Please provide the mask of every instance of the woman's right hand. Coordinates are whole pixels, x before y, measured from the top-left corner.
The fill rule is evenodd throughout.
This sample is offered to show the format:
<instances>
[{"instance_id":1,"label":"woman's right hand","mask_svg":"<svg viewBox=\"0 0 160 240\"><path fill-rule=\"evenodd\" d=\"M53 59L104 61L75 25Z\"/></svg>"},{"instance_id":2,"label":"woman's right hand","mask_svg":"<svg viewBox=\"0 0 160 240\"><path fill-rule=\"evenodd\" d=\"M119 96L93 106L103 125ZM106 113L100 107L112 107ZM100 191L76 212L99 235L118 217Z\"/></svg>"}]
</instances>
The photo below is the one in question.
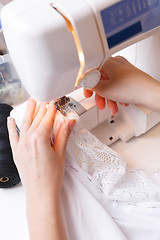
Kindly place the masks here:
<instances>
[{"instance_id":1,"label":"woman's right hand","mask_svg":"<svg viewBox=\"0 0 160 240\"><path fill-rule=\"evenodd\" d=\"M116 102L119 102L126 105L131 103L136 104L141 104L151 108L157 111L160 111L160 108L158 103L160 100L160 83L147 74L137 68L130 63L123 57L118 56L116 57L112 57L107 60L104 64L101 70L101 78L100 82L96 85L94 89L88 90L84 90L84 94L87 98L91 96L94 90L95 92L95 98L97 106L100 110L105 108L105 99L107 99L108 106L111 111L113 115L117 113L118 109Z\"/></svg>"}]
</instances>

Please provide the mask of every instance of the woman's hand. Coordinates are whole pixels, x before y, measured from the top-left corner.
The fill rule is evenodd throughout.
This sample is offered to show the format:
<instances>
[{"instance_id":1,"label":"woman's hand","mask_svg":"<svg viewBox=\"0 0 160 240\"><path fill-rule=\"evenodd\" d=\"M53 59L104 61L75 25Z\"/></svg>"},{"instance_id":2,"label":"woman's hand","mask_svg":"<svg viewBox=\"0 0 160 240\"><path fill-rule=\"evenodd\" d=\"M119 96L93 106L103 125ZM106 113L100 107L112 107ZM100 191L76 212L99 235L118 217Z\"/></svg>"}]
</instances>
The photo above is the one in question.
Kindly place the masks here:
<instances>
[{"instance_id":1,"label":"woman's hand","mask_svg":"<svg viewBox=\"0 0 160 240\"><path fill-rule=\"evenodd\" d=\"M95 98L97 106L101 111L105 106L105 99L107 99L108 106L111 111L113 115L117 113L118 109L116 102L119 102L125 105L132 103L137 104L141 104L146 106L152 108L157 111L160 111L158 103L160 94L160 83L147 74L135 67L131 64L123 57L118 56L116 57L112 57L107 60L104 64L101 70L101 80L94 89L90 90L84 90L84 95L89 98L94 90L96 94Z\"/></svg>"},{"instance_id":2,"label":"woman's hand","mask_svg":"<svg viewBox=\"0 0 160 240\"><path fill-rule=\"evenodd\" d=\"M60 198L65 167L65 157L66 147L69 135L75 124L75 120L69 120L60 126L60 128L55 139L53 136L53 126L56 112L56 108L52 102L46 108L46 104L40 104L39 107L34 99L30 99L20 131L20 136L17 135L15 120L9 116L8 123L9 136L14 160L19 172L26 196L28 225L30 234L30 240L50 240L54 239L59 240L66 240L66 236L61 215Z\"/></svg>"},{"instance_id":3,"label":"woman's hand","mask_svg":"<svg viewBox=\"0 0 160 240\"><path fill-rule=\"evenodd\" d=\"M8 125L10 141L13 153L13 157L16 165L18 169L23 186L26 194L27 200L37 199L45 195L54 198L56 197L59 198L62 186L63 179L64 175L65 161L65 156L66 146L69 135L75 124L75 120L71 120L64 123L60 128L56 138L52 139L52 135L53 127L56 111L55 105L51 102L47 108L45 103L43 103L38 107L36 102L34 99L30 99L27 108L21 127L20 132L20 138L18 135L16 130L16 126L15 122L13 118L9 118ZM54 141L54 145L52 145L53 139Z\"/></svg>"}]
</instances>

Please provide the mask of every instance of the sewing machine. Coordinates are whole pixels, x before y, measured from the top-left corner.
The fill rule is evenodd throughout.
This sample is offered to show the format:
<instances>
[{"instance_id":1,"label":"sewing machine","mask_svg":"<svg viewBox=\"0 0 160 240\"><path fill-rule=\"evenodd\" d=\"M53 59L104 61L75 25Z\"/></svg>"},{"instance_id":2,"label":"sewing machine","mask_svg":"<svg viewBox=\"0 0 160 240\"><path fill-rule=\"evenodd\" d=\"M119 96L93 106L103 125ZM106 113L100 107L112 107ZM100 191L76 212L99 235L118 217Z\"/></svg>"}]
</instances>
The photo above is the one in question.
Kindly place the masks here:
<instances>
[{"instance_id":1,"label":"sewing machine","mask_svg":"<svg viewBox=\"0 0 160 240\"><path fill-rule=\"evenodd\" d=\"M117 53L126 57L135 65L155 78L160 81L159 63L160 17L160 4L158 0L152 1L125 0L121 1L98 1L94 0L80 1L76 2L71 0L68 1L60 0L52 2L43 0L33 1L19 1L15 0L3 9L2 14L3 31L10 54L17 71L26 89L30 95L41 101L47 101L61 97L65 95L71 97L69 107L78 113L85 127L90 130L96 127L105 121L107 123L103 129L104 137L102 141L109 145L120 139L126 142L135 136L137 137L146 132L154 126L160 121L160 115L149 110L141 106L120 107L119 114L112 120L109 110L98 111L95 105L94 96L90 99L85 99L82 92L82 88L76 91L73 90L79 86L87 88L95 86L99 80L100 75L99 70L105 60L112 55ZM98 132L93 130L94 133L100 137Z\"/></svg>"},{"instance_id":2,"label":"sewing machine","mask_svg":"<svg viewBox=\"0 0 160 240\"><path fill-rule=\"evenodd\" d=\"M160 50L159 46L160 40L160 4L159 0L125 0L121 1L115 0L81 0L77 1L69 0L58 0L53 2L44 0L14 0L2 10L2 21L5 39L12 59L20 78L29 94L40 101L47 101L53 99L59 98L65 95L70 98L70 102L66 103L68 107L78 113L83 124L88 129L94 134L103 142L117 151L126 159L128 166L141 168L160 167L158 159L159 153L160 131L160 114L154 112L141 106L136 106L130 105L129 107L119 106L119 112L113 119L108 107L102 111L97 110L94 99L94 96L89 99L84 99L82 87L94 86L99 80L99 70L105 60L111 56L116 54L125 56L132 63L158 80L160 80L160 73L159 69L160 59Z\"/></svg>"}]
</instances>

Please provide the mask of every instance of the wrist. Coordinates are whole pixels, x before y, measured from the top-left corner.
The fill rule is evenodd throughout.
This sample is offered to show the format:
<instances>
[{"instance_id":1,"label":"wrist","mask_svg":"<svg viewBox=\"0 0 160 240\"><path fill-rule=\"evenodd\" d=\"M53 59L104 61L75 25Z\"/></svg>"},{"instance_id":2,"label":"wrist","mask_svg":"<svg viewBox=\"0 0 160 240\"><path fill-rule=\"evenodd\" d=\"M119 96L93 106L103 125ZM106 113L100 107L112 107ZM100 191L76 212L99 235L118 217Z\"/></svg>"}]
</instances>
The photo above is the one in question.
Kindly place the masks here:
<instances>
[{"instance_id":1,"label":"wrist","mask_svg":"<svg viewBox=\"0 0 160 240\"><path fill-rule=\"evenodd\" d=\"M60 187L48 186L49 187L43 186L39 186L41 187L35 186L33 187L28 187L26 191L26 189L24 189L26 198L26 202L30 205L30 204L35 202L50 201L59 201L61 195L61 191Z\"/></svg>"},{"instance_id":2,"label":"wrist","mask_svg":"<svg viewBox=\"0 0 160 240\"><path fill-rule=\"evenodd\" d=\"M160 112L160 82L157 81L153 79L153 81L149 88L148 87L148 92L147 92L144 104L145 105L151 109L157 112Z\"/></svg>"},{"instance_id":3,"label":"wrist","mask_svg":"<svg viewBox=\"0 0 160 240\"><path fill-rule=\"evenodd\" d=\"M39 214L46 214L53 211L60 206L60 196L58 195L55 196L49 195L48 196L44 194L45 195L39 196L35 196L35 195L29 198L26 198L26 210L27 216L30 215L34 215L38 213Z\"/></svg>"},{"instance_id":4,"label":"wrist","mask_svg":"<svg viewBox=\"0 0 160 240\"><path fill-rule=\"evenodd\" d=\"M34 201L35 202L27 202L27 206L26 211L28 223L30 239L32 240L35 239L41 240L45 239L49 240L53 239L62 240L62 239L66 240L61 213L61 208L60 199L47 199L41 198L43 199L38 200L38 202Z\"/></svg>"}]
</instances>

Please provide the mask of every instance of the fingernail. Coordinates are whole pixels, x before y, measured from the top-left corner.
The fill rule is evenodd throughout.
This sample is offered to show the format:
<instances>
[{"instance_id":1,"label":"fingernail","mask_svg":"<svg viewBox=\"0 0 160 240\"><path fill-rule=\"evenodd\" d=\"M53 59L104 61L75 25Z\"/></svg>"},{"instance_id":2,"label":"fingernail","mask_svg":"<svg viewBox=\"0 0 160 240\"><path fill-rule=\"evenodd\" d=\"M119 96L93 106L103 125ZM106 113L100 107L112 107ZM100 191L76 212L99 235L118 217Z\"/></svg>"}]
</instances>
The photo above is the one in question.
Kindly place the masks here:
<instances>
[{"instance_id":1,"label":"fingernail","mask_svg":"<svg viewBox=\"0 0 160 240\"><path fill-rule=\"evenodd\" d=\"M113 117L118 113L118 109L112 109L111 113Z\"/></svg>"},{"instance_id":2,"label":"fingernail","mask_svg":"<svg viewBox=\"0 0 160 240\"><path fill-rule=\"evenodd\" d=\"M112 118L114 118L118 111L112 111L111 114L112 114Z\"/></svg>"},{"instance_id":3,"label":"fingernail","mask_svg":"<svg viewBox=\"0 0 160 240\"><path fill-rule=\"evenodd\" d=\"M29 100L29 104L31 104L35 103L35 100L31 97Z\"/></svg>"},{"instance_id":4,"label":"fingernail","mask_svg":"<svg viewBox=\"0 0 160 240\"><path fill-rule=\"evenodd\" d=\"M53 108L54 105L52 100L49 104L49 106L52 106Z\"/></svg>"},{"instance_id":5,"label":"fingernail","mask_svg":"<svg viewBox=\"0 0 160 240\"><path fill-rule=\"evenodd\" d=\"M76 122L76 120L71 120L68 125L70 131L72 131L74 129Z\"/></svg>"},{"instance_id":6,"label":"fingernail","mask_svg":"<svg viewBox=\"0 0 160 240\"><path fill-rule=\"evenodd\" d=\"M46 102L46 108L49 109L47 108L53 105L51 104L53 103L49 102L50 103Z\"/></svg>"}]
</instances>

